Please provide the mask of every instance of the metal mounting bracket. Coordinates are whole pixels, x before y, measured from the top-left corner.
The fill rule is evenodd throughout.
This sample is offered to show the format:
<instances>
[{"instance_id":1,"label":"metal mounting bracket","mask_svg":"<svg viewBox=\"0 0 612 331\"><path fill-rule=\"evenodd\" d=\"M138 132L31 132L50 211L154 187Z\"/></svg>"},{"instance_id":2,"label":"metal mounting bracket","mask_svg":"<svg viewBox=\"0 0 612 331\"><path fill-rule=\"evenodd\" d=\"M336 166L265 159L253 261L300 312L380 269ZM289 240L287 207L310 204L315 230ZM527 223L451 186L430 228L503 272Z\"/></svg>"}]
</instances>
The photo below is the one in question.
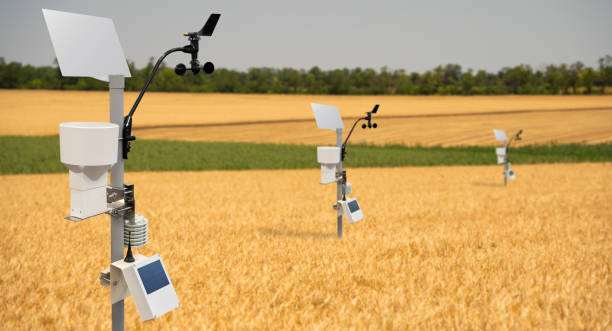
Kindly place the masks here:
<instances>
[{"instance_id":1,"label":"metal mounting bracket","mask_svg":"<svg viewBox=\"0 0 612 331\"><path fill-rule=\"evenodd\" d=\"M125 198L126 192L125 188L117 188L110 186L106 187L107 210L101 213L88 217L89 218L97 216L103 214L108 214L112 216L119 216L126 215L129 211L133 209L133 203L126 203ZM78 222L88 218L81 218L73 216L69 216L64 218L69 221ZM132 190L127 192L128 194L133 192L133 187Z\"/></svg>"},{"instance_id":2,"label":"metal mounting bracket","mask_svg":"<svg viewBox=\"0 0 612 331\"><path fill-rule=\"evenodd\" d=\"M124 199L124 189L122 188L116 188L109 186L107 186L106 195L108 204L111 204L117 201Z\"/></svg>"}]
</instances>

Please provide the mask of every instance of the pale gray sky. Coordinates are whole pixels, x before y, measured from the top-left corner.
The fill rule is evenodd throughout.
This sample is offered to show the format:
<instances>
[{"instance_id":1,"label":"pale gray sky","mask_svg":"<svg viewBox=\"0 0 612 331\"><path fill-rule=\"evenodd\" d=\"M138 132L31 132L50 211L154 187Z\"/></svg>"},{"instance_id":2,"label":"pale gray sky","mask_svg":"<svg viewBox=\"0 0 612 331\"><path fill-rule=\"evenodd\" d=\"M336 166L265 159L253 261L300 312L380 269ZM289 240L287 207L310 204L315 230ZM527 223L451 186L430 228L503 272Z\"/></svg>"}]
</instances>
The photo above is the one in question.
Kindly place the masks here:
<instances>
[{"instance_id":1,"label":"pale gray sky","mask_svg":"<svg viewBox=\"0 0 612 331\"><path fill-rule=\"evenodd\" d=\"M7 60L36 65L50 65L55 57L40 9L45 8L113 18L127 58L136 62L137 67L143 66L151 56L157 57L167 49L187 44L182 32L198 30L211 12L223 14L212 39L202 38L200 60L212 60L216 66L241 70L259 66L309 68L316 65L324 69L363 67L399 69L422 72L440 64L457 63L463 67L495 71L505 66L528 64L537 69L545 64L580 61L594 67L598 58L606 54L612 54L612 0L554 1L521 0L505 1L455 1L451 0L417 1L335 1L331 0L285 1L206 1L116 0L94 1L72 0L43 1L37 0L1 0L0 5L0 56ZM186 55L174 54L166 62L171 65L188 60Z\"/></svg>"}]
</instances>

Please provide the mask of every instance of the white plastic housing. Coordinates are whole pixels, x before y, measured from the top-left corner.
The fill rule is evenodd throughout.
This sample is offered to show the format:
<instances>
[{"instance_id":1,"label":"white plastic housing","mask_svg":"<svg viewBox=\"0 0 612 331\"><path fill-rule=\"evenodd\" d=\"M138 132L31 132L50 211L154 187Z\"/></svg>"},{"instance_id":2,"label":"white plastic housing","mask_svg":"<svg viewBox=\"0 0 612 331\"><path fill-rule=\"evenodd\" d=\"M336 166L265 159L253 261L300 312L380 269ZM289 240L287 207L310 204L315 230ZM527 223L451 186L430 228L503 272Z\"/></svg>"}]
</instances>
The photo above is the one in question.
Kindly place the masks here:
<instances>
[{"instance_id":1,"label":"white plastic housing","mask_svg":"<svg viewBox=\"0 0 612 331\"><path fill-rule=\"evenodd\" d=\"M515 178L515 172L510 168L511 164L509 162L508 166L507 175L510 180L514 180Z\"/></svg>"},{"instance_id":2,"label":"white plastic housing","mask_svg":"<svg viewBox=\"0 0 612 331\"><path fill-rule=\"evenodd\" d=\"M318 161L321 165L321 184L327 184L331 183L336 182L336 169L337 165L340 161L340 148L331 146L321 146L317 148L317 157Z\"/></svg>"},{"instance_id":3,"label":"white plastic housing","mask_svg":"<svg viewBox=\"0 0 612 331\"><path fill-rule=\"evenodd\" d=\"M106 197L107 169L118 160L118 145L119 129L117 124L96 122L66 122L59 125L60 140L60 159L69 169L69 176L71 192L71 209L70 216L84 219L105 212L107 208Z\"/></svg>"},{"instance_id":4,"label":"white plastic housing","mask_svg":"<svg viewBox=\"0 0 612 331\"><path fill-rule=\"evenodd\" d=\"M348 195L352 194L352 187L351 183L348 182L344 184L344 191L346 195Z\"/></svg>"},{"instance_id":5,"label":"white plastic housing","mask_svg":"<svg viewBox=\"0 0 612 331\"><path fill-rule=\"evenodd\" d=\"M338 201L342 207L343 212L347 215L347 219L349 223L354 223L360 220L364 217L363 213L356 199L351 198L347 198L346 202L342 200Z\"/></svg>"},{"instance_id":6,"label":"white plastic housing","mask_svg":"<svg viewBox=\"0 0 612 331\"><path fill-rule=\"evenodd\" d=\"M135 262L129 263L120 260L112 263L110 268L111 276L111 303L115 303L131 295L136 305L141 318L145 322L159 317L172 310L180 305L178 298L164 264L159 254L149 257L135 254Z\"/></svg>"},{"instance_id":7,"label":"white plastic housing","mask_svg":"<svg viewBox=\"0 0 612 331\"><path fill-rule=\"evenodd\" d=\"M506 148L504 147L498 147L497 149L496 147L497 162L498 164L502 164L505 163L506 153Z\"/></svg>"}]
</instances>

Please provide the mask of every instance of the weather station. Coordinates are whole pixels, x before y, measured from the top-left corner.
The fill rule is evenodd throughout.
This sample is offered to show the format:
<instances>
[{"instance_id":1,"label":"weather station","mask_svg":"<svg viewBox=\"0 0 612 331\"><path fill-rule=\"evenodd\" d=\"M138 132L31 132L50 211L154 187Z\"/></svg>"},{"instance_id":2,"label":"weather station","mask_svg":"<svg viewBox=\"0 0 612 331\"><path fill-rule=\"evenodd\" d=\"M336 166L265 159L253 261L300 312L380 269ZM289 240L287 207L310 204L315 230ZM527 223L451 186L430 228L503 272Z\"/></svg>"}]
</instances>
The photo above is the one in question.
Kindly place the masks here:
<instances>
[{"instance_id":1,"label":"weather station","mask_svg":"<svg viewBox=\"0 0 612 331\"><path fill-rule=\"evenodd\" d=\"M362 129L371 128L378 128L377 123L372 123L372 115L378 111L379 105L375 105L371 111L366 112L366 116L360 117L355 121L344 142L342 140L342 136L344 125L338 109L336 106L311 103L311 107L314 114L317 125L319 129L328 129L336 132L336 146L321 146L317 147L317 159L321 166L321 184L324 185L333 183L337 183L337 195L336 202L333 207L337 215L337 236L341 239L343 232L343 214L347 215L347 220L351 224L361 220L364 216L363 212L357 200L353 198L347 198L352 192L352 186L347 180L347 174L342 165L347 153L347 147L348 141L358 123L363 120L368 122L362 124Z\"/></svg>"},{"instance_id":2,"label":"weather station","mask_svg":"<svg viewBox=\"0 0 612 331\"><path fill-rule=\"evenodd\" d=\"M504 169L503 173L504 177L504 186L507 186L508 179L513 180L516 178L515 172L511 168L511 164L508 157L508 151L510 146L513 141L517 141L522 140L520 136L524 130L520 130L508 141L505 131L501 130L494 129L494 134L497 141L502 141L505 145L502 147L497 147L496 150L497 160L497 164L504 164Z\"/></svg>"},{"instance_id":3,"label":"weather station","mask_svg":"<svg viewBox=\"0 0 612 331\"><path fill-rule=\"evenodd\" d=\"M190 68L180 63L174 70L180 76L190 69L195 75L201 70L209 74L214 71L214 66L210 61L200 66L198 58L200 36L211 36L221 15L212 13L201 30L184 34L188 39L189 45L168 50L159 58L129 113L124 117L124 78L131 75L112 19L52 10L42 9L43 14L62 75L66 77L90 77L109 82L110 123L96 122L67 122L59 124L60 160L69 170L70 198L70 215L65 219L77 222L102 214L110 214L111 264L100 273L100 284L109 287L112 307L112 330L124 330L124 299L132 296L142 320L147 321L157 318L179 306L179 300L160 254L148 257L132 253L132 249L144 246L148 240L148 219L135 213L134 185L124 183L124 161L128 156L131 141L136 139L131 133L133 115L148 87L166 56L175 52L191 54ZM107 181L110 167L110 186ZM127 246L127 252L124 258L124 250Z\"/></svg>"}]
</instances>

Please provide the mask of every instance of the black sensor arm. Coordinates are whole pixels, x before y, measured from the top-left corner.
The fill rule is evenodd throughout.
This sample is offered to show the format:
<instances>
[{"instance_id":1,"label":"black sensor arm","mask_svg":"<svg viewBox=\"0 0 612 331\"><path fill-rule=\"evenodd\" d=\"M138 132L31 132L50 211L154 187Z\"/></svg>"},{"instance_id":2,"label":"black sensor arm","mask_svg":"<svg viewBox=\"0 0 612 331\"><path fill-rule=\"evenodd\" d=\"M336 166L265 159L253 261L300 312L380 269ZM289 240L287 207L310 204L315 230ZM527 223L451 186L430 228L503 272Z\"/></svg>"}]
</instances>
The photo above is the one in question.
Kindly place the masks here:
<instances>
[{"instance_id":1,"label":"black sensor arm","mask_svg":"<svg viewBox=\"0 0 612 331\"><path fill-rule=\"evenodd\" d=\"M130 150L130 141L136 140L136 137L131 135L132 123L132 118L143 96L154 77L163 61L169 54L180 51L185 51L185 48L190 46L181 47L173 48L167 51L159 58L150 74L149 75L145 84L139 94L129 113L124 118L123 126L122 131L122 153L123 159L127 159L127 156Z\"/></svg>"},{"instance_id":2,"label":"black sensor arm","mask_svg":"<svg viewBox=\"0 0 612 331\"><path fill-rule=\"evenodd\" d=\"M520 134L521 135L523 130L521 128L510 140L507 145L509 147L511 143L515 140L521 140Z\"/></svg>"},{"instance_id":3,"label":"black sensor arm","mask_svg":"<svg viewBox=\"0 0 612 331\"><path fill-rule=\"evenodd\" d=\"M122 158L127 160L127 156L130 150L130 141L136 140L136 137L131 135L132 125L132 118L143 96L158 70L163 61L169 54L180 51L186 53L191 54L191 69L195 75L201 70L197 58L199 47L199 42L200 36L211 36L221 15L219 14L211 14L202 29L197 32L187 33L183 34L188 37L190 44L182 47L173 48L165 52L157 61L153 69L149 75L144 85L130 111L124 118L121 141L122 141ZM206 73L212 73L214 69L214 65L208 61L203 68ZM180 64L174 69L177 74L182 75L187 69L184 65Z\"/></svg>"},{"instance_id":4,"label":"black sensor arm","mask_svg":"<svg viewBox=\"0 0 612 331\"><path fill-rule=\"evenodd\" d=\"M360 120L367 120L368 122L367 127L365 123L362 127L364 130L366 127L371 128L377 128L377 123L371 124L372 114L377 112L380 105L376 104L372 110L372 111L366 113L366 116L358 118L354 123L342 146L341 153L341 159L343 162L346 154L346 147L349 139L352 134L354 129Z\"/></svg>"}]
</instances>

